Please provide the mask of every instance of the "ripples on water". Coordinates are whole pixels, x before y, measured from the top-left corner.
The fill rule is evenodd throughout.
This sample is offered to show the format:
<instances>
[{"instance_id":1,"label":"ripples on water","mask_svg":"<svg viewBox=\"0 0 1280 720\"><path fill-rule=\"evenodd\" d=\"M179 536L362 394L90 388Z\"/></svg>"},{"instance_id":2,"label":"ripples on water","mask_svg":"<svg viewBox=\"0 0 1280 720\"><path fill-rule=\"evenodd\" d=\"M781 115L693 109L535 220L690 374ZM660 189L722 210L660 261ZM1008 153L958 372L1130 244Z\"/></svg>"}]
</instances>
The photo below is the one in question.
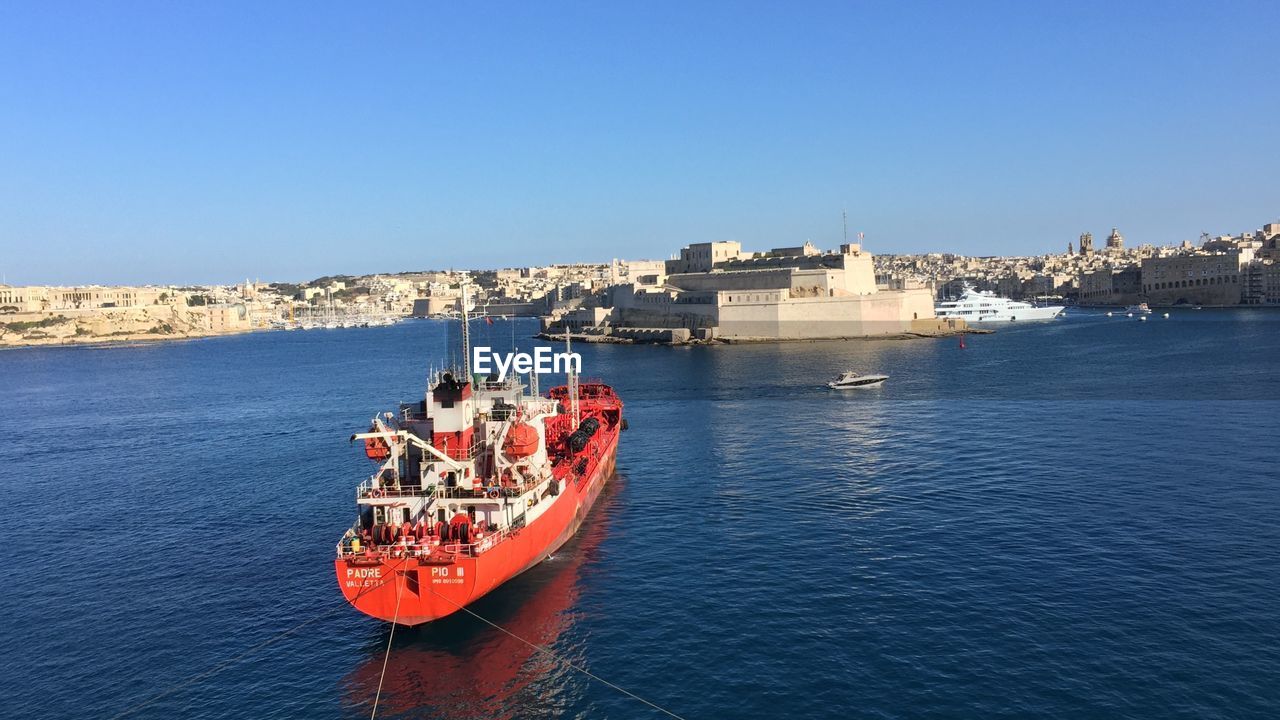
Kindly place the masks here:
<instances>
[{"instance_id":1,"label":"ripples on water","mask_svg":"<svg viewBox=\"0 0 1280 720\"><path fill-rule=\"evenodd\" d=\"M953 341L851 342L699 348L583 347L585 370L619 387L633 428L622 439L619 480L576 540L550 560L474 606L485 617L687 717L1273 717L1280 713L1280 529L1275 419L1280 409L1280 315L1203 311L1142 323L1090 316L970 338L964 352ZM9 717L108 717L310 619L320 619L203 681L177 689L133 717L367 717L387 644L387 628L342 607L330 563L333 544L353 513L353 487L369 466L345 440L375 412L420 395L427 365L442 336L439 323L416 322L380 329L268 334L129 348L36 349L0 352L0 478L11 518L0 699ZM648 717L647 709L466 615L395 634L379 715L391 717ZM819 384L851 365L894 376L879 390L831 394Z\"/></svg>"}]
</instances>

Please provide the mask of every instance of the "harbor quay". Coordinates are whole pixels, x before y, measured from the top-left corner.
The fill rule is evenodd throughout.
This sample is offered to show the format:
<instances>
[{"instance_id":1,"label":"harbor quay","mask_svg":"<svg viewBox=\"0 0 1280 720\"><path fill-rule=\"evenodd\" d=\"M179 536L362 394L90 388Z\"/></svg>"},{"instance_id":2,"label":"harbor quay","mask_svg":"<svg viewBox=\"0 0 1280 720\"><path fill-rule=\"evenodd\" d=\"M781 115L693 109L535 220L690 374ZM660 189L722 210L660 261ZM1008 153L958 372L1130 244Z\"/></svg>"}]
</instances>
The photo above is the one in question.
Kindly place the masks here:
<instances>
[{"instance_id":1,"label":"harbor quay","mask_svg":"<svg viewBox=\"0 0 1280 720\"><path fill-rule=\"evenodd\" d=\"M1067 242L1065 252L1032 256L978 257L946 253L876 256L877 281L883 284L917 281L932 287L938 299L956 297L966 285L1013 299L1103 307L1146 303L1152 307L1201 306L1230 307L1280 307L1280 222L1270 222L1254 230L1232 235L1201 235L1198 241L1184 240L1176 244L1127 246L1124 236L1115 227L1097 248L1091 232L1082 233L1076 241Z\"/></svg>"}]
</instances>

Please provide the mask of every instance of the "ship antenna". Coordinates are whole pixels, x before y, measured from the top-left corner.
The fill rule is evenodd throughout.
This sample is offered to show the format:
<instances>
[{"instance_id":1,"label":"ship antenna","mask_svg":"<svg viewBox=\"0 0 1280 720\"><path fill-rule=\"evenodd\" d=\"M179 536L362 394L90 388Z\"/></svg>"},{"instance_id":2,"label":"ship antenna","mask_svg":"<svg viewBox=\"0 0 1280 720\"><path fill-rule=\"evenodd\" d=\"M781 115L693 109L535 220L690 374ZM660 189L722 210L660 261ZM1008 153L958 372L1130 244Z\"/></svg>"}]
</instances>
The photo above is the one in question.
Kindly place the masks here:
<instances>
[{"instance_id":1,"label":"ship antenna","mask_svg":"<svg viewBox=\"0 0 1280 720\"><path fill-rule=\"evenodd\" d=\"M467 284L465 279L462 284L461 310L462 318L462 347L464 371L464 382L470 383L471 379L471 369L470 346L469 328L468 299Z\"/></svg>"}]
</instances>

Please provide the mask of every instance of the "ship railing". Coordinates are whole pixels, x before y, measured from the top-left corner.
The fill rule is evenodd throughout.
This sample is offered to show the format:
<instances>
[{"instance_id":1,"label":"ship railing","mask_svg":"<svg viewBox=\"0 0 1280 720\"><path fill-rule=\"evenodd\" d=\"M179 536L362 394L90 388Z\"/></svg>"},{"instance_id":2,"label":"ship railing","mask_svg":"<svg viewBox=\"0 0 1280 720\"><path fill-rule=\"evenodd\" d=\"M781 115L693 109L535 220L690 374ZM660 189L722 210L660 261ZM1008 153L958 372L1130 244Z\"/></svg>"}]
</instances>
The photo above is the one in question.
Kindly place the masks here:
<instances>
[{"instance_id":1,"label":"ship railing","mask_svg":"<svg viewBox=\"0 0 1280 720\"><path fill-rule=\"evenodd\" d=\"M486 499L495 500L502 497L515 498L537 487L541 481L535 478L519 485L486 485L476 484L472 489L440 486L435 489L435 496L442 499L456 499L475 500Z\"/></svg>"},{"instance_id":2,"label":"ship railing","mask_svg":"<svg viewBox=\"0 0 1280 720\"><path fill-rule=\"evenodd\" d=\"M543 397L537 397L524 400L524 409L526 412L526 416L542 414L554 414L559 403L554 399Z\"/></svg>"},{"instance_id":3,"label":"ship railing","mask_svg":"<svg viewBox=\"0 0 1280 720\"><path fill-rule=\"evenodd\" d=\"M519 497L540 485L543 481L535 476L518 485L491 485L478 483L472 488L450 487L437 483L422 485L387 485L381 482L374 483L376 476L363 481L356 489L356 501L367 499L433 497L444 499L466 499L471 500L507 498Z\"/></svg>"},{"instance_id":4,"label":"ship railing","mask_svg":"<svg viewBox=\"0 0 1280 720\"><path fill-rule=\"evenodd\" d=\"M347 537L344 530L344 535L336 544L336 550L338 558L357 554L353 550L346 546ZM354 538L359 538L360 534L360 520L357 518L348 530L353 534Z\"/></svg>"},{"instance_id":5,"label":"ship railing","mask_svg":"<svg viewBox=\"0 0 1280 720\"><path fill-rule=\"evenodd\" d=\"M483 437L475 439L467 448L457 447L444 447L434 446L437 450L455 461L464 461L471 460L477 457L485 445L485 441Z\"/></svg>"},{"instance_id":6,"label":"ship railing","mask_svg":"<svg viewBox=\"0 0 1280 720\"><path fill-rule=\"evenodd\" d=\"M512 389L516 387L517 382L514 375L506 378L500 381L486 380L480 381L479 385L480 389L491 391L503 391Z\"/></svg>"},{"instance_id":7,"label":"ship railing","mask_svg":"<svg viewBox=\"0 0 1280 720\"><path fill-rule=\"evenodd\" d=\"M399 544L366 546L362 544L358 552L341 540L336 545L337 558L368 558L372 560L387 558L425 558L441 552L447 555L470 557L476 557L492 549L512 534L511 530L485 532L484 537L469 543L448 542L441 544L435 541L424 543L420 541L410 545ZM352 528L358 533L358 524Z\"/></svg>"},{"instance_id":8,"label":"ship railing","mask_svg":"<svg viewBox=\"0 0 1280 720\"><path fill-rule=\"evenodd\" d=\"M429 557L440 545L436 543L426 543L416 542L412 545L401 545L397 543L390 545L365 545L362 539L360 550L356 551L352 548L348 548L342 540L338 543L336 549L338 559L351 558L377 560L389 557L393 558L410 557Z\"/></svg>"},{"instance_id":9,"label":"ship railing","mask_svg":"<svg viewBox=\"0 0 1280 720\"><path fill-rule=\"evenodd\" d=\"M444 552L455 555L478 556L491 549L508 537L510 531L504 530L487 533L483 538L471 543L450 543L440 546Z\"/></svg>"},{"instance_id":10,"label":"ship railing","mask_svg":"<svg viewBox=\"0 0 1280 720\"><path fill-rule=\"evenodd\" d=\"M356 500L392 497L417 497L432 496L437 494L435 484L425 485L410 485L406 484L390 485L380 482L375 483L373 478L369 478L360 484L356 490Z\"/></svg>"}]
</instances>

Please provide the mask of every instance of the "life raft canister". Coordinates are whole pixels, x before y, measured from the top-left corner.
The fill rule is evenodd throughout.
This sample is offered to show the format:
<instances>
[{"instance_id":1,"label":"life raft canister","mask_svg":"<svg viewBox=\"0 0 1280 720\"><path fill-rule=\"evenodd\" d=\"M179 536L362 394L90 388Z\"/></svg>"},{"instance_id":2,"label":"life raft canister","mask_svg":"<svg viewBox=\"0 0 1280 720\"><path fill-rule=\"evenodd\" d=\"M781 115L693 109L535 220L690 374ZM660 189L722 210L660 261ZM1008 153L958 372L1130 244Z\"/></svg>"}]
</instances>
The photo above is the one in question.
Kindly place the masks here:
<instances>
[{"instance_id":1,"label":"life raft canister","mask_svg":"<svg viewBox=\"0 0 1280 720\"><path fill-rule=\"evenodd\" d=\"M523 423L516 423L511 427L506 436L503 451L509 458L518 459L532 456L537 450L539 445L539 436L537 430L529 424Z\"/></svg>"},{"instance_id":2,"label":"life raft canister","mask_svg":"<svg viewBox=\"0 0 1280 720\"><path fill-rule=\"evenodd\" d=\"M390 447L386 440L380 437L370 437L365 439L365 451L368 458L378 461L384 461L390 456ZM377 426L371 426L368 432L378 432Z\"/></svg>"}]
</instances>

